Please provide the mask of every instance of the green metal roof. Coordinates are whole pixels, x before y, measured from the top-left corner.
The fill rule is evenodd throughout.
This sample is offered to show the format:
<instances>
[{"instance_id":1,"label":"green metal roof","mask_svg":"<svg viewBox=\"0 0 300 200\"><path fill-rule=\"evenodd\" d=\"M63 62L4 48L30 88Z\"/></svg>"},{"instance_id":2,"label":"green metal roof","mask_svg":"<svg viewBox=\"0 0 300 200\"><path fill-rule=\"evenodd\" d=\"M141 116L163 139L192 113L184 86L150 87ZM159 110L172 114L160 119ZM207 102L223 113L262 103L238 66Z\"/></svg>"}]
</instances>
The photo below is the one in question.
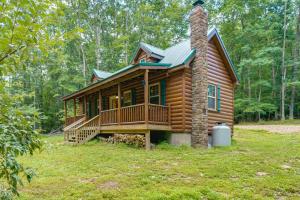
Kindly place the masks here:
<instances>
[{"instance_id":1,"label":"green metal roof","mask_svg":"<svg viewBox=\"0 0 300 200\"><path fill-rule=\"evenodd\" d=\"M112 75L112 73L96 69L93 69L93 74L97 77L103 79L104 79Z\"/></svg>"},{"instance_id":2,"label":"green metal roof","mask_svg":"<svg viewBox=\"0 0 300 200\"><path fill-rule=\"evenodd\" d=\"M154 58L162 59L164 57L164 53L165 51L157 47L153 46L152 45L141 42L140 45L140 47L146 51L147 52L151 54L151 56L156 57Z\"/></svg>"},{"instance_id":3,"label":"green metal roof","mask_svg":"<svg viewBox=\"0 0 300 200\"><path fill-rule=\"evenodd\" d=\"M101 80L70 95L66 96L67 97L93 86L114 77L115 76L134 68L140 66L157 66L166 67L166 69L174 68L185 64L189 61L194 58L196 54L196 50L191 48L191 43L189 38L171 47L164 50L158 48L151 45L145 43L141 43L139 48L143 49L152 55L156 55L161 58L160 62L156 63L139 63L135 65L130 65L123 68L113 73L105 74L107 76ZM213 28L208 31L208 40L212 40L212 37L216 36L221 45L222 49L234 75L239 82L239 78L236 70L231 60L223 42L216 28ZM104 75L101 73L102 77Z\"/></svg>"},{"instance_id":4,"label":"green metal roof","mask_svg":"<svg viewBox=\"0 0 300 200\"><path fill-rule=\"evenodd\" d=\"M167 70L171 65L172 64L164 63L149 63L145 62L143 63L139 63L134 65L130 65L123 68L113 73L109 76L106 78L99 80L96 82L88 86L70 94L63 97L63 99L67 98L74 95L74 94L79 93L85 90L103 82L108 80L116 76L129 70L133 69L137 67L165 67Z\"/></svg>"}]
</instances>

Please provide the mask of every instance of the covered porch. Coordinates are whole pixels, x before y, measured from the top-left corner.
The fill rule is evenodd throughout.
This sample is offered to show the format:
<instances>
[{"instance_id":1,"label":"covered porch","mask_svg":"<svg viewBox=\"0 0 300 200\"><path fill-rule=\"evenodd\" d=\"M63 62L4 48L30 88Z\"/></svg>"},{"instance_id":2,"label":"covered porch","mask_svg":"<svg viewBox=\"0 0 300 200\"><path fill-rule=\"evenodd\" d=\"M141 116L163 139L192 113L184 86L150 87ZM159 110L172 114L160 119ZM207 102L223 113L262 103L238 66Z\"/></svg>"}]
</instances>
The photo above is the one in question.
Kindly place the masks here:
<instances>
[{"instance_id":1,"label":"covered porch","mask_svg":"<svg viewBox=\"0 0 300 200\"><path fill-rule=\"evenodd\" d=\"M167 131L171 131L171 109L170 105L166 105L166 88L167 68L164 66L141 66L128 71L124 76L116 77L109 81L99 81L98 85L87 90L70 96L64 99L65 115L65 126L64 130L65 136L65 140L71 142L78 144L86 142L97 134L126 133L140 133L146 135L146 141L151 130ZM150 141L145 143L150 145Z\"/></svg>"}]
</instances>

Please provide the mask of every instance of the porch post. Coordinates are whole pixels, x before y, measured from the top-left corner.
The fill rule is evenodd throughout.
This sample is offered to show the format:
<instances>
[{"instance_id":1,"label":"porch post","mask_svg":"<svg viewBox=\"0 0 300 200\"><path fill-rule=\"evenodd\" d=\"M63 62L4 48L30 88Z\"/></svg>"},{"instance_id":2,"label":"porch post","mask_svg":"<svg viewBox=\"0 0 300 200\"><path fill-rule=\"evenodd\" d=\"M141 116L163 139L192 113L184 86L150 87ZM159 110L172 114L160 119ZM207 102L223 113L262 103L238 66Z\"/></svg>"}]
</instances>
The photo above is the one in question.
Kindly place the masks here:
<instances>
[{"instance_id":1,"label":"porch post","mask_svg":"<svg viewBox=\"0 0 300 200\"><path fill-rule=\"evenodd\" d=\"M98 100L99 100L98 106L100 107L98 107L99 113L100 116L102 109L102 99L101 90L99 90L99 96Z\"/></svg>"},{"instance_id":2,"label":"porch post","mask_svg":"<svg viewBox=\"0 0 300 200\"><path fill-rule=\"evenodd\" d=\"M87 113L88 113L87 110L88 109L87 106L87 100L88 98L86 94L84 97L84 100L85 112L86 120L88 118Z\"/></svg>"},{"instance_id":3,"label":"porch post","mask_svg":"<svg viewBox=\"0 0 300 200\"><path fill-rule=\"evenodd\" d=\"M73 99L74 105L74 122L76 118L76 98Z\"/></svg>"},{"instance_id":4,"label":"porch post","mask_svg":"<svg viewBox=\"0 0 300 200\"><path fill-rule=\"evenodd\" d=\"M145 149L147 150L151 150L151 146L150 135L150 130L147 130L145 133Z\"/></svg>"},{"instance_id":5,"label":"porch post","mask_svg":"<svg viewBox=\"0 0 300 200\"><path fill-rule=\"evenodd\" d=\"M65 122L65 126L67 126L67 100L64 100L64 108Z\"/></svg>"},{"instance_id":6,"label":"porch post","mask_svg":"<svg viewBox=\"0 0 300 200\"><path fill-rule=\"evenodd\" d=\"M98 106L99 104L99 109L98 107L99 113L99 128L101 124L101 118L102 104L102 99L101 90L99 90L99 100L98 98L99 101Z\"/></svg>"},{"instance_id":7,"label":"porch post","mask_svg":"<svg viewBox=\"0 0 300 200\"><path fill-rule=\"evenodd\" d=\"M149 70L147 69L145 70L144 79L144 95L145 111L145 123L148 124L149 115L148 112L149 111L148 109L149 93L148 95L149 91L149 79L148 81L149 77L148 78L149 74Z\"/></svg>"},{"instance_id":8,"label":"porch post","mask_svg":"<svg viewBox=\"0 0 300 200\"><path fill-rule=\"evenodd\" d=\"M118 86L118 123L120 126L121 120L121 85L119 81Z\"/></svg>"}]
</instances>

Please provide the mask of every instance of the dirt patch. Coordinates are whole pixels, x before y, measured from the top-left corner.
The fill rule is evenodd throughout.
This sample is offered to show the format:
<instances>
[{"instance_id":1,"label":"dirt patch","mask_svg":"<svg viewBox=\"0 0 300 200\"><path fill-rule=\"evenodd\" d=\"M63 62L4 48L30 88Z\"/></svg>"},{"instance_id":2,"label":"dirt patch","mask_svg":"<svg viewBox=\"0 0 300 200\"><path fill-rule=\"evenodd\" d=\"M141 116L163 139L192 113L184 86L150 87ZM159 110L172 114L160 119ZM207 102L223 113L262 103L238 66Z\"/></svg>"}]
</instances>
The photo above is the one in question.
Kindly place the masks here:
<instances>
[{"instance_id":1,"label":"dirt patch","mask_svg":"<svg viewBox=\"0 0 300 200\"><path fill-rule=\"evenodd\" d=\"M106 181L108 182L105 182L97 186L97 188L103 190L101 189L112 190L117 190L119 189L119 185L118 182L110 181Z\"/></svg>"},{"instance_id":2,"label":"dirt patch","mask_svg":"<svg viewBox=\"0 0 300 200\"><path fill-rule=\"evenodd\" d=\"M300 135L300 125L236 125L235 128L251 130L263 130L275 133L287 134L290 133L299 133Z\"/></svg>"},{"instance_id":3,"label":"dirt patch","mask_svg":"<svg viewBox=\"0 0 300 200\"><path fill-rule=\"evenodd\" d=\"M98 177L93 177L95 178L81 179L78 181L81 183L92 183L96 182L97 178Z\"/></svg>"}]
</instances>

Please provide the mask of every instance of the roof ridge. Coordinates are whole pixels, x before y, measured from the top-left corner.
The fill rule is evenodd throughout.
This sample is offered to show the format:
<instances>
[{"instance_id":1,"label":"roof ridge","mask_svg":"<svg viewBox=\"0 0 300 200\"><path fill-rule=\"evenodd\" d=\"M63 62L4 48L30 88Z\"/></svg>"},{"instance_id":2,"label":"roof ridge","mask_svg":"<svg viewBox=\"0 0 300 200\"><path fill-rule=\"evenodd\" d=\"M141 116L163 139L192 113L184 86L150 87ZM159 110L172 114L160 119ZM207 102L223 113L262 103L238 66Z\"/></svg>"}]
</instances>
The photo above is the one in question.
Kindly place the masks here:
<instances>
[{"instance_id":1,"label":"roof ridge","mask_svg":"<svg viewBox=\"0 0 300 200\"><path fill-rule=\"evenodd\" d=\"M142 44L150 46L161 50L163 51L165 50L161 48L148 43L142 42L139 43Z\"/></svg>"},{"instance_id":2,"label":"roof ridge","mask_svg":"<svg viewBox=\"0 0 300 200\"><path fill-rule=\"evenodd\" d=\"M94 70L108 73L112 73L108 71L107 71L94 68L92 69Z\"/></svg>"},{"instance_id":3,"label":"roof ridge","mask_svg":"<svg viewBox=\"0 0 300 200\"><path fill-rule=\"evenodd\" d=\"M164 50L160 48L144 42L140 42L140 47L143 48L144 48L148 51L150 52L148 53L153 53L160 56L164 56L165 50Z\"/></svg>"}]
</instances>

